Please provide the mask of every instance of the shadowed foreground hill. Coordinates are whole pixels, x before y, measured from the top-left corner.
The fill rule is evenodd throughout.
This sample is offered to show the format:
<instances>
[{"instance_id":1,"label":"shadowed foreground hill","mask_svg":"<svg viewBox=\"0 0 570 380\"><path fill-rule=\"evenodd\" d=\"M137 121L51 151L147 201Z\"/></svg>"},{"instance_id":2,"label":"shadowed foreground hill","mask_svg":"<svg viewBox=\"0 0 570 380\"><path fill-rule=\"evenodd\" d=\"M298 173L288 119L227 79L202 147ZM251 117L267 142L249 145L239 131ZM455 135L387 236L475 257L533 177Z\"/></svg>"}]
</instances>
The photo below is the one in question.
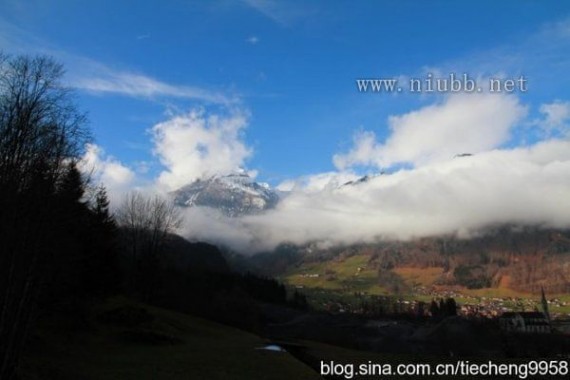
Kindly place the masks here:
<instances>
[{"instance_id":1,"label":"shadowed foreground hill","mask_svg":"<svg viewBox=\"0 0 570 380\"><path fill-rule=\"evenodd\" d=\"M116 298L93 310L85 321L45 323L32 339L31 347L23 358L20 374L22 379L203 379L316 379L320 378L314 371L287 353L256 350L266 343L262 338L236 329L197 318L144 305L121 298Z\"/></svg>"}]
</instances>

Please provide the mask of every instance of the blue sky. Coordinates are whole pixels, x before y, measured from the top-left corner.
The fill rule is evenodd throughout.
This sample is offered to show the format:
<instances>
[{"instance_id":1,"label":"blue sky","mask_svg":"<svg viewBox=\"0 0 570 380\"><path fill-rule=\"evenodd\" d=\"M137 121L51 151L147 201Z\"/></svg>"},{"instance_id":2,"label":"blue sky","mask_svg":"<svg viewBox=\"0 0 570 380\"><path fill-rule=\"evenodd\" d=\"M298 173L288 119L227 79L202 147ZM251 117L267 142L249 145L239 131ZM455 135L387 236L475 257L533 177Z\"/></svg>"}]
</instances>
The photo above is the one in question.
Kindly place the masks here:
<instances>
[{"instance_id":1,"label":"blue sky","mask_svg":"<svg viewBox=\"0 0 570 380\"><path fill-rule=\"evenodd\" d=\"M386 141L392 133L388 117L408 114L446 101L445 95L391 94L358 93L355 83L356 78L381 77L420 77L428 72L466 72L475 77L526 75L529 82L529 92L515 95L526 111L509 122L509 136L498 139L483 148L529 145L543 138L541 105L568 101L570 62L570 3L565 1L287 1L261 0L239 1L20 1L0 1L0 48L9 53L46 53L65 63L70 84L77 88L79 106L88 112L96 144L110 157L149 181L165 169L151 131L158 124L200 108L203 115L239 115L246 119L235 136L248 152L237 153L239 164L257 172L257 178L275 185L290 179L338 170L332 157L350 152L363 133L373 133L376 145ZM350 169L360 174L400 165L418 165L414 158L400 162L382 160L351 159Z\"/></svg>"}]
</instances>

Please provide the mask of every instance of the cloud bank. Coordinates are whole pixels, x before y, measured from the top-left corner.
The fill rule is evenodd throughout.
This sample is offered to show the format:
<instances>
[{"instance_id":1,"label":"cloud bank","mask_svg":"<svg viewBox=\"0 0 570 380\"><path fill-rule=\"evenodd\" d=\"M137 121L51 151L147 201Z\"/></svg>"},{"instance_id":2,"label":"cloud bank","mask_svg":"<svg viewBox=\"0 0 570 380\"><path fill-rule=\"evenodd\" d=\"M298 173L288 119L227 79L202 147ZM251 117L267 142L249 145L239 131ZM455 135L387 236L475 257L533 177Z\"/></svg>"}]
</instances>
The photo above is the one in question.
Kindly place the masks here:
<instances>
[{"instance_id":1,"label":"cloud bank","mask_svg":"<svg viewBox=\"0 0 570 380\"><path fill-rule=\"evenodd\" d=\"M460 157L390 174L374 177L365 182L319 192L294 192L280 203L276 209L261 215L229 220L209 211L191 208L187 213L187 233L195 237L225 243L247 253L271 249L283 242L302 244L313 242L330 245L342 243L371 242L381 239L404 239L454 233L460 236L467 236L486 226L505 223L541 225L547 227L570 227L570 141L552 140L528 148L498 149L467 157Z\"/></svg>"}]
</instances>

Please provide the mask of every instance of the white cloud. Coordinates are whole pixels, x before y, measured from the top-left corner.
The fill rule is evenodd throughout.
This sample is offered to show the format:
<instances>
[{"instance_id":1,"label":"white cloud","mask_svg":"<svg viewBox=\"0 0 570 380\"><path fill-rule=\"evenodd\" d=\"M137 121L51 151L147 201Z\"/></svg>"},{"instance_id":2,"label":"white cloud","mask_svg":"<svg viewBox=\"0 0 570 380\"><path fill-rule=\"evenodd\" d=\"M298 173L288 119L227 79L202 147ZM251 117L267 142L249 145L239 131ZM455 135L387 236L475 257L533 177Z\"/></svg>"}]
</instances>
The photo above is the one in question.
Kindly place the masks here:
<instances>
[{"instance_id":1,"label":"white cloud","mask_svg":"<svg viewBox=\"0 0 570 380\"><path fill-rule=\"evenodd\" d=\"M247 116L245 112L237 111L227 116L213 115L207 117L202 110L194 110L185 115L177 116L156 125L151 129L154 145L154 153L166 169L158 176L157 183L168 190L174 190L199 178L215 174L225 174L243 168L246 160L252 154L252 150L243 142L242 133L247 125Z\"/></svg>"},{"instance_id":2,"label":"white cloud","mask_svg":"<svg viewBox=\"0 0 570 380\"><path fill-rule=\"evenodd\" d=\"M351 172L327 172L302 177L291 180L287 180L281 183L276 188L281 191L301 191L310 193L314 193L329 189L335 189L351 181L357 180L360 177L356 174Z\"/></svg>"},{"instance_id":3,"label":"white cloud","mask_svg":"<svg viewBox=\"0 0 570 380\"><path fill-rule=\"evenodd\" d=\"M259 42L259 38L256 36L251 36L247 38L246 41L247 42L250 44L254 45L258 43Z\"/></svg>"},{"instance_id":4,"label":"white cloud","mask_svg":"<svg viewBox=\"0 0 570 380\"><path fill-rule=\"evenodd\" d=\"M124 193L128 191L134 185L136 177L135 173L129 168L113 157L107 155L102 148L94 144L88 144L84 155L79 163L79 167L82 172L89 176L95 184L103 184L107 189L111 202L115 204L120 200Z\"/></svg>"},{"instance_id":5,"label":"white cloud","mask_svg":"<svg viewBox=\"0 0 570 380\"><path fill-rule=\"evenodd\" d=\"M544 115L544 119L538 122L538 125L544 129L547 134L560 133L563 135L568 135L570 126L570 102L554 101L556 102L541 105L540 112Z\"/></svg>"},{"instance_id":6,"label":"white cloud","mask_svg":"<svg viewBox=\"0 0 570 380\"><path fill-rule=\"evenodd\" d=\"M367 131L356 134L354 141L354 146L348 153L335 155L333 159L336 167L342 169L358 165L370 165L380 167L388 167L400 163L409 163L417 165L449 159L458 154L483 152L495 148L509 140L511 130L526 114L526 108L520 105L516 97L493 94L456 94L445 98L443 103L428 106L400 116L391 116L388 121L391 133L384 144L377 143L374 132Z\"/></svg>"},{"instance_id":7,"label":"white cloud","mask_svg":"<svg viewBox=\"0 0 570 380\"><path fill-rule=\"evenodd\" d=\"M106 69L96 70L96 73L87 75L79 73L72 82L73 87L97 93L112 93L136 97L145 97L149 98L162 96L169 97L192 99L221 104L227 104L237 101L225 95L198 87L174 85L165 83L144 75L130 73L128 72L120 72L105 68Z\"/></svg>"}]
</instances>

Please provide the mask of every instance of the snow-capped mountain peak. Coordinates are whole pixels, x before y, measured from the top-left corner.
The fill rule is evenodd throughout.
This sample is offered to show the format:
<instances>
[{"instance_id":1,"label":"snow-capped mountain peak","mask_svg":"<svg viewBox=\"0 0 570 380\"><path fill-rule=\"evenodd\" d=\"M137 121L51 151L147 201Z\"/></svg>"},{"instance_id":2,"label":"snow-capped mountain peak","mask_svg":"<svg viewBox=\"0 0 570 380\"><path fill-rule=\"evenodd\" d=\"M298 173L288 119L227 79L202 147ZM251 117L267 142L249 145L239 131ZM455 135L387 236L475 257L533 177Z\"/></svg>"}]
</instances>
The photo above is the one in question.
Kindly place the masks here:
<instances>
[{"instance_id":1,"label":"snow-capped mountain peak","mask_svg":"<svg viewBox=\"0 0 570 380\"><path fill-rule=\"evenodd\" d=\"M215 208L232 217L251 214L255 214L265 210L273 208L279 200L277 193L266 183L256 183L244 170L226 175L215 175L205 179L199 179L173 192L175 204L182 207L188 207L199 206Z\"/></svg>"}]
</instances>

